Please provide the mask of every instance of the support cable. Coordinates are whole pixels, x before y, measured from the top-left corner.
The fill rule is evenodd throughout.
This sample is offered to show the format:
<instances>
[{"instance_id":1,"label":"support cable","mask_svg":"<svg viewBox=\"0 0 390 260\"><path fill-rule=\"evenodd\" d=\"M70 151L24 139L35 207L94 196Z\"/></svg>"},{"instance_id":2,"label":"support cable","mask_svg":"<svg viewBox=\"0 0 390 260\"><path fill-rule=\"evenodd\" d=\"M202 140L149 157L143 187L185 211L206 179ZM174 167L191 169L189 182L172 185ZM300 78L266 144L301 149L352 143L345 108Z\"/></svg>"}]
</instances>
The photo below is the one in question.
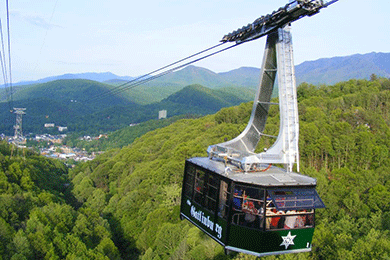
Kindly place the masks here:
<instances>
[{"instance_id":1,"label":"support cable","mask_svg":"<svg viewBox=\"0 0 390 260\"><path fill-rule=\"evenodd\" d=\"M0 60L2 69L2 73L4 85L5 96L9 107L9 111L11 112L13 111L13 107L11 103L11 99L9 86L8 77L7 64L5 56L5 52L4 41L1 19L0 20L0 31L1 43Z\"/></svg>"},{"instance_id":2,"label":"support cable","mask_svg":"<svg viewBox=\"0 0 390 260\"><path fill-rule=\"evenodd\" d=\"M209 51L222 45L226 43L220 43L218 44L213 46L206 49L174 62L160 68L148 73L126 82L107 91L102 93L86 101L97 100L99 100L104 97L105 97L110 94L116 94L121 92L124 90L128 89L127 85L131 83L131 87L139 82L150 81L148 77L155 73L163 70L173 66L184 61L199 55L205 52Z\"/></svg>"},{"instance_id":3,"label":"support cable","mask_svg":"<svg viewBox=\"0 0 390 260\"><path fill-rule=\"evenodd\" d=\"M93 101L97 101L104 98L109 94L117 94L122 92L136 87L140 85L158 78L173 72L191 64L212 56L219 53L235 47L242 43L237 43L235 44L225 48L206 55L196 59L170 69L166 71L164 71L156 75L146 78L145 77L147 76L142 76L138 78L135 80L129 81L128 83L122 84L120 89L118 88L114 91L108 91L102 94L87 100L88 102ZM203 51L176 62L175 62L160 69L159 69L155 71L159 71L163 69L178 63L184 60L188 59L204 52L213 48L220 46L222 44L219 44L215 46L207 49ZM149 75L148 76L152 74L154 72L152 72L145 75ZM144 78L144 79L136 81L140 78ZM129 85L127 84L132 83Z\"/></svg>"},{"instance_id":4,"label":"support cable","mask_svg":"<svg viewBox=\"0 0 390 260\"><path fill-rule=\"evenodd\" d=\"M0 58L2 70L3 79L4 83L5 90L6 92L7 98L8 100L8 88L7 67L6 66L4 42L2 26L1 17L0 19L0 33L2 50L0 54Z\"/></svg>"},{"instance_id":5,"label":"support cable","mask_svg":"<svg viewBox=\"0 0 390 260\"><path fill-rule=\"evenodd\" d=\"M12 109L13 105L13 96L12 83L11 60L11 56L10 37L10 26L9 11L9 7L8 0L6 0L7 19L7 27L8 45L8 55L9 67L8 65L9 73L9 80L10 98L10 106Z\"/></svg>"},{"instance_id":6,"label":"support cable","mask_svg":"<svg viewBox=\"0 0 390 260\"><path fill-rule=\"evenodd\" d=\"M43 40L42 45L40 49L39 55L40 57L42 52L48 33L48 32L51 26L50 27L52 19L54 15L55 10L58 2L58 0L56 0L55 4L53 8L51 16L49 21L49 25L47 29L46 30L45 35ZM34 68L34 73L37 69L38 65L38 59L37 61Z\"/></svg>"}]
</instances>

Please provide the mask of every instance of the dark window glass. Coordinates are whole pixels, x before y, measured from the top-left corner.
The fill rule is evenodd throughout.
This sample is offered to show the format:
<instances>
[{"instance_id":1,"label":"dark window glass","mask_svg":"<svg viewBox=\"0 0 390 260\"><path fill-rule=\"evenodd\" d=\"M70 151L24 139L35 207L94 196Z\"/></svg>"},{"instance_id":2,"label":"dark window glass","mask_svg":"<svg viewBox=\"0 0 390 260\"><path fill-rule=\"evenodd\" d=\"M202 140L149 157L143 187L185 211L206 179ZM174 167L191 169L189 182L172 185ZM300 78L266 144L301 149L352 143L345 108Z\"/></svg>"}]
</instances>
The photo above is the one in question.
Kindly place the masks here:
<instances>
[{"instance_id":1,"label":"dark window glass","mask_svg":"<svg viewBox=\"0 0 390 260\"><path fill-rule=\"evenodd\" d=\"M206 206L209 210L214 211L216 210L216 205L217 193L217 181L218 179L214 176L210 174L208 177L206 198Z\"/></svg>"},{"instance_id":2,"label":"dark window glass","mask_svg":"<svg viewBox=\"0 0 390 260\"><path fill-rule=\"evenodd\" d=\"M203 206L205 206L204 193L205 195L205 188L204 184L205 180L205 172L201 171L203 170L196 169L195 176L194 195L194 201L198 203Z\"/></svg>"},{"instance_id":3,"label":"dark window glass","mask_svg":"<svg viewBox=\"0 0 390 260\"><path fill-rule=\"evenodd\" d=\"M189 198L192 198L194 181L195 168L193 165L189 164L188 164L186 168L186 172L184 186L184 195Z\"/></svg>"},{"instance_id":4,"label":"dark window glass","mask_svg":"<svg viewBox=\"0 0 390 260\"><path fill-rule=\"evenodd\" d=\"M222 180L220 182L219 207L218 208L218 213L219 217L221 217L225 219L227 219L228 214L229 210L228 200L230 196L230 183L229 183Z\"/></svg>"}]
</instances>

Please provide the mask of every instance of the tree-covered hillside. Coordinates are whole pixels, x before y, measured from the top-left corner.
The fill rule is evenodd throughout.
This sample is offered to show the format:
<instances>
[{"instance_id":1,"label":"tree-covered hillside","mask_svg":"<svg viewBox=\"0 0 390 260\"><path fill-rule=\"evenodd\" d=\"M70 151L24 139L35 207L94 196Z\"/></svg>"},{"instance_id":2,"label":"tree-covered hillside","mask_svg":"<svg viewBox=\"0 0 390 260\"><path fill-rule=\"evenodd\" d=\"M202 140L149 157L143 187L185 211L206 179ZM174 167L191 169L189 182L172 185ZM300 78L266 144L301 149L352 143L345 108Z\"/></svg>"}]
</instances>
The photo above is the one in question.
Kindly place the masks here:
<instances>
[{"instance_id":1,"label":"tree-covered hillside","mask_svg":"<svg viewBox=\"0 0 390 260\"><path fill-rule=\"evenodd\" d=\"M159 110L167 110L168 117L189 114L203 115L215 113L222 107L237 105L252 99L250 90L239 91L235 88L211 89L196 85L188 86L160 101L155 103L143 105L134 102L127 96L127 92L123 93L108 94L112 86L88 80L74 79L76 80L60 80L42 84L23 89L15 95L14 107L26 107L26 113L23 117L23 125L24 133L44 133L49 131L43 127L45 123L53 123L57 126L67 126L69 131L81 134L91 134L111 132L135 123L139 123L158 118ZM4 119L0 123L0 128L5 134L12 135L15 115L9 112L9 103L3 102L0 106L0 118ZM153 90L157 95L164 87L160 87Z\"/></svg>"},{"instance_id":2,"label":"tree-covered hillside","mask_svg":"<svg viewBox=\"0 0 390 260\"><path fill-rule=\"evenodd\" d=\"M185 159L194 156L206 156L207 146L237 136L245 127L249 119L252 103L244 103L237 107L225 108L215 114L196 119L182 119L164 128L149 132L136 140L129 146L108 151L89 163L83 164L72 170L67 177L71 180L69 200L63 199L45 204L33 204L23 213L3 210L0 221L5 228L0 229L0 236L3 241L0 254L3 258L25 259L46 258L75 259L79 258L128 259L254 259L254 257L237 254L225 256L222 247L186 221L179 220L179 205L184 163ZM309 253L266 257L266 259L385 259L390 257L390 80L374 77L370 80L353 80L319 88L305 84L298 88L300 120L301 173L317 178L319 194L328 208L316 211L316 229L313 240L313 250ZM279 121L277 108L272 106L266 130L266 134L277 135ZM23 182L13 177L14 168L3 167L3 182L10 188ZM1 196L11 196L15 190L1 189ZM267 147L273 142L263 139L259 148ZM19 224L14 226L13 219L17 219ZM23 194L23 187L18 190Z\"/></svg>"},{"instance_id":3,"label":"tree-covered hillside","mask_svg":"<svg viewBox=\"0 0 390 260\"><path fill-rule=\"evenodd\" d=\"M104 151L115 148L121 148L130 144L136 139L148 132L160 128L165 127L181 119L186 118L195 118L200 116L186 115L182 115L180 116L176 116L161 120L151 120L135 125L125 127L115 131L108 134L106 138L101 138L97 140L88 141L80 140L79 135L75 133L73 134L69 134L65 139L63 143L70 147L75 147L82 148L89 152L93 152Z\"/></svg>"}]
</instances>

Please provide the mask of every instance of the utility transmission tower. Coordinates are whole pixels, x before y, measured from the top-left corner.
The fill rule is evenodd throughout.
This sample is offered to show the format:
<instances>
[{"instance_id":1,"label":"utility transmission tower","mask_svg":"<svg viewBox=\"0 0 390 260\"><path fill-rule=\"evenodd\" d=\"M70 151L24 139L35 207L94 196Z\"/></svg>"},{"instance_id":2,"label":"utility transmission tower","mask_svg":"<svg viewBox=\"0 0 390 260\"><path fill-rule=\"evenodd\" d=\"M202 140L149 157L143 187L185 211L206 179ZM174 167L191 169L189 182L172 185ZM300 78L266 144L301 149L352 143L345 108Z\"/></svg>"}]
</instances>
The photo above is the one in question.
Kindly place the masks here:
<instances>
[{"instance_id":1,"label":"utility transmission tower","mask_svg":"<svg viewBox=\"0 0 390 260\"><path fill-rule=\"evenodd\" d=\"M14 143L17 144L24 143L25 140L23 136L22 127L22 115L27 113L23 112L27 109L25 108L14 108L14 112L16 115L16 123L14 126L15 131L14 136Z\"/></svg>"}]
</instances>

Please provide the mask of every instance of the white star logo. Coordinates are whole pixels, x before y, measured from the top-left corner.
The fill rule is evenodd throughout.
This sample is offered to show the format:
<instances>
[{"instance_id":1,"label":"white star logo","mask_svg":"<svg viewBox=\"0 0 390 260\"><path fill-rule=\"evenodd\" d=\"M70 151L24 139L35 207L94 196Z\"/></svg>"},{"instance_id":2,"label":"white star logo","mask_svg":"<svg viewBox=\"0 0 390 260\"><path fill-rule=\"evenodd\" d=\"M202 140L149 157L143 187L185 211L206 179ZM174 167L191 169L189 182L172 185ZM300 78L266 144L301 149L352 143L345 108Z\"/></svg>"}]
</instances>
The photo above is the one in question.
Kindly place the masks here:
<instances>
[{"instance_id":1,"label":"white star logo","mask_svg":"<svg viewBox=\"0 0 390 260\"><path fill-rule=\"evenodd\" d=\"M282 246L284 245L285 247L286 250L289 246L290 245L294 245L294 242L293 241L296 236L297 235L292 236L290 230L288 234L286 235L288 236L282 236L283 242L279 245Z\"/></svg>"}]
</instances>

